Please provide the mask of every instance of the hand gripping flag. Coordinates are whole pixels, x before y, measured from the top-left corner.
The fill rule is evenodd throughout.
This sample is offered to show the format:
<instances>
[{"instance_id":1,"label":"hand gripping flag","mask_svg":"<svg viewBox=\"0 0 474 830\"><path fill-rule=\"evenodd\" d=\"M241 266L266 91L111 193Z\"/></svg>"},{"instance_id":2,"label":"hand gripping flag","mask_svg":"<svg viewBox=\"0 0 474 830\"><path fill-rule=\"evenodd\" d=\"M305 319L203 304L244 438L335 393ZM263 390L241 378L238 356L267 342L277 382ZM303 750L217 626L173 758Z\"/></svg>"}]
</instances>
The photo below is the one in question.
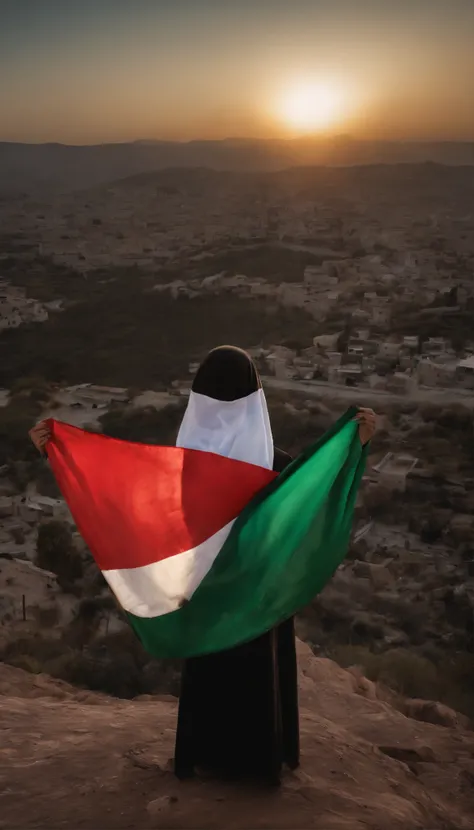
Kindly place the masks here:
<instances>
[{"instance_id":1,"label":"hand gripping flag","mask_svg":"<svg viewBox=\"0 0 474 830\"><path fill-rule=\"evenodd\" d=\"M145 648L154 656L180 658L220 651L257 637L302 608L323 588L347 553L355 501L364 466L366 451L362 448L354 419L357 410L351 408L317 443L304 452L279 475L265 468L200 450L145 445L113 439L52 420L48 421L53 434L47 448L50 465L78 528L104 576Z\"/></svg>"}]
</instances>

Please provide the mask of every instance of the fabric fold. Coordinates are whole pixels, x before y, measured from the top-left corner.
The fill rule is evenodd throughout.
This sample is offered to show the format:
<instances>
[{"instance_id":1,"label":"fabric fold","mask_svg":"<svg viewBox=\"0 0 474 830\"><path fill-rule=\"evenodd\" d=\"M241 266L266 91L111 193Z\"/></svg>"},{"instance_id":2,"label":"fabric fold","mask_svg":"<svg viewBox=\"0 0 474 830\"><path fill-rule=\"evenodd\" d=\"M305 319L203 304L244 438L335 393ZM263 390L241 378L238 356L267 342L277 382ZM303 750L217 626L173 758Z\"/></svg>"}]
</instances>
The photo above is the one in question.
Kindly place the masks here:
<instances>
[{"instance_id":1,"label":"fabric fold","mask_svg":"<svg viewBox=\"0 0 474 830\"><path fill-rule=\"evenodd\" d=\"M181 658L220 651L256 638L301 609L323 588L347 553L356 496L365 464L366 449L362 448L354 419L357 409L350 409L326 434L278 476L266 467L200 449L152 446L120 441L53 421L48 453L52 470L79 529L145 648L154 656Z\"/></svg>"}]
</instances>

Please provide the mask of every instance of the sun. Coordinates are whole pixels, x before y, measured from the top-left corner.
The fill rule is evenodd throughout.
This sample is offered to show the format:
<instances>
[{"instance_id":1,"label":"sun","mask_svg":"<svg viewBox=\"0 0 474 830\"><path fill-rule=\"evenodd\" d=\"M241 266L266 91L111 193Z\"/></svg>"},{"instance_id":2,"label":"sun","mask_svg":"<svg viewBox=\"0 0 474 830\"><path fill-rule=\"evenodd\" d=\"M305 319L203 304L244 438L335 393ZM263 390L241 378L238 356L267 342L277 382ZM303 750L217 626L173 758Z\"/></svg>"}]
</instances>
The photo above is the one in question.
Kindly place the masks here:
<instances>
[{"instance_id":1,"label":"sun","mask_svg":"<svg viewBox=\"0 0 474 830\"><path fill-rule=\"evenodd\" d=\"M344 115L343 97L340 89L330 83L308 82L303 82L290 86L282 95L280 107L280 117L289 127L300 132L314 132L328 129L337 123Z\"/></svg>"}]
</instances>

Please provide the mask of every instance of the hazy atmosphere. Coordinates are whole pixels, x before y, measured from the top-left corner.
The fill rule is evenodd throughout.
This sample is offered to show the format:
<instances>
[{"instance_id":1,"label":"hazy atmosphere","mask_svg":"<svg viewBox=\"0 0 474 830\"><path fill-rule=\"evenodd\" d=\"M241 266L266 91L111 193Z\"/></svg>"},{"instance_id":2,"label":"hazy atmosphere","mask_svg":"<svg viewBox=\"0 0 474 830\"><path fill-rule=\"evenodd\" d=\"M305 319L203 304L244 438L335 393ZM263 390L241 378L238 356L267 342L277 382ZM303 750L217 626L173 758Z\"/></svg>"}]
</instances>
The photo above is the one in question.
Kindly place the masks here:
<instances>
[{"instance_id":1,"label":"hazy atmosphere","mask_svg":"<svg viewBox=\"0 0 474 830\"><path fill-rule=\"evenodd\" d=\"M0 141L96 143L151 139L187 140L197 138L250 137L291 137L311 133L349 133L360 138L434 139L474 139L474 3L470 0L242 0L86 0L76 3L57 0L0 0Z\"/></svg>"},{"instance_id":2,"label":"hazy atmosphere","mask_svg":"<svg viewBox=\"0 0 474 830\"><path fill-rule=\"evenodd\" d=\"M0 0L0 830L450 830L474 830L474 0Z\"/></svg>"}]
</instances>

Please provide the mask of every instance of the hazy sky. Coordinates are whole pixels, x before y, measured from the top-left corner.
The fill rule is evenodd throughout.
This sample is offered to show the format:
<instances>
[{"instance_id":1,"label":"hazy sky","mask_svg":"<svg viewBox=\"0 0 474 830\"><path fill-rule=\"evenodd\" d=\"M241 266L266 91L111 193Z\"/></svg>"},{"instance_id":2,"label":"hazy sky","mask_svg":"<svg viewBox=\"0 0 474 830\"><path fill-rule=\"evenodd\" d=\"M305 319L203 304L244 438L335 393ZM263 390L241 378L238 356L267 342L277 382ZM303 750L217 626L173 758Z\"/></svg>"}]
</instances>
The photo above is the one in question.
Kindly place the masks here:
<instances>
[{"instance_id":1,"label":"hazy sky","mask_svg":"<svg viewBox=\"0 0 474 830\"><path fill-rule=\"evenodd\" d=\"M181 139L239 136L287 137L301 133L301 110L313 106L311 96L299 87L324 88L330 111L326 124L322 110L320 122L330 132L365 137L474 139L474 0L0 0L0 140L88 143L146 138Z\"/></svg>"}]
</instances>

